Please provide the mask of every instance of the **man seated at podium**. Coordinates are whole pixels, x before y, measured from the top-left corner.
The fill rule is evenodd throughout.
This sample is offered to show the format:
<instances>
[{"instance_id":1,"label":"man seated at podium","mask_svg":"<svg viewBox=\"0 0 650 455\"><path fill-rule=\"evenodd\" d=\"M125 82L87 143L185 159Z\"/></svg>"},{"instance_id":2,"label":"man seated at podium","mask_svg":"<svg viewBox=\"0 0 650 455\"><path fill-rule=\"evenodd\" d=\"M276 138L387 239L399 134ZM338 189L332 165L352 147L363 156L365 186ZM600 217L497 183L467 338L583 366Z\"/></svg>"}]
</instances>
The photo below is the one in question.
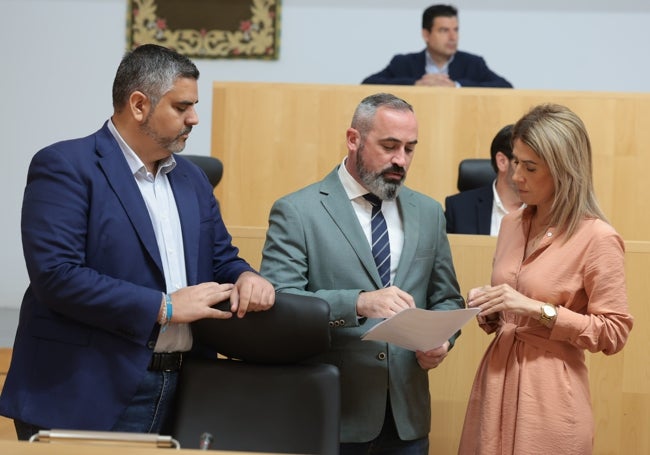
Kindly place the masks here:
<instances>
[{"instance_id":1,"label":"man seated at podium","mask_svg":"<svg viewBox=\"0 0 650 455\"><path fill-rule=\"evenodd\" d=\"M457 9L450 5L439 4L430 6L423 12L422 21L422 36L427 48L417 53L401 54L395 55L389 63L383 70L364 79L361 84L410 85L452 87L490 87L513 88L508 81L491 70L480 56L457 50L459 31Z\"/></svg>"},{"instance_id":2,"label":"man seated at podium","mask_svg":"<svg viewBox=\"0 0 650 455\"><path fill-rule=\"evenodd\" d=\"M490 152L491 164L497 175L496 179L489 185L463 191L445 199L446 228L448 233L464 234L497 235L504 215L523 206L513 179L511 134L513 125L507 125L498 132L491 143Z\"/></svg>"}]
</instances>

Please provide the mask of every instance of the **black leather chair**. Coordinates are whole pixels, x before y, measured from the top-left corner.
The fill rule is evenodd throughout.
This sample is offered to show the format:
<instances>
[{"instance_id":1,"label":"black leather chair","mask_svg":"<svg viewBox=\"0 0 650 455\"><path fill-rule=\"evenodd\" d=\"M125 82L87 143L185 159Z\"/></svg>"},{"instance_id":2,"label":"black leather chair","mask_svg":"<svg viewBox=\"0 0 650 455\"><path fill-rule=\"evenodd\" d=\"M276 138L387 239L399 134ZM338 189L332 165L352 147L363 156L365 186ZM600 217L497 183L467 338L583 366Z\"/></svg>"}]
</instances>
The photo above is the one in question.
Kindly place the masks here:
<instances>
[{"instance_id":1,"label":"black leather chair","mask_svg":"<svg viewBox=\"0 0 650 455\"><path fill-rule=\"evenodd\" d=\"M492 167L490 159L464 159L459 163L458 174L457 187L460 192L488 185L492 183L496 177L496 173Z\"/></svg>"},{"instance_id":2,"label":"black leather chair","mask_svg":"<svg viewBox=\"0 0 650 455\"><path fill-rule=\"evenodd\" d=\"M208 179L215 189L223 175L223 163L218 158L209 156L182 154L181 156L191 161L202 169L208 178Z\"/></svg>"},{"instance_id":3,"label":"black leather chair","mask_svg":"<svg viewBox=\"0 0 650 455\"><path fill-rule=\"evenodd\" d=\"M220 353L219 359L191 359L184 363L180 376L175 416L171 433L183 448L201 448L201 444L211 440L210 448L219 450L311 454L338 454L339 441L340 401L339 371L334 365L313 362L311 358L329 348L329 305L316 297L277 293L275 305L269 311L249 314L242 318L200 320L191 325L196 342Z\"/></svg>"}]
</instances>

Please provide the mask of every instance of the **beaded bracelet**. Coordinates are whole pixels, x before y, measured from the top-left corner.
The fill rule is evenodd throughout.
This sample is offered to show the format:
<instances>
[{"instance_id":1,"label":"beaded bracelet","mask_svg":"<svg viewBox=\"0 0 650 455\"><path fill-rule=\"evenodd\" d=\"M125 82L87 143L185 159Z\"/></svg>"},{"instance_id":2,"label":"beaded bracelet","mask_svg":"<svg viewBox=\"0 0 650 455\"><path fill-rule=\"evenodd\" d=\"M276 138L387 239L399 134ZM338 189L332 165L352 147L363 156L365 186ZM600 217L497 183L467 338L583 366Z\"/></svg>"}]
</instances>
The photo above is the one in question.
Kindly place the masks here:
<instances>
[{"instance_id":1,"label":"beaded bracelet","mask_svg":"<svg viewBox=\"0 0 650 455\"><path fill-rule=\"evenodd\" d=\"M172 303L171 296L167 294L164 295L165 300L165 304L162 310L162 314L159 322L160 322L162 326L160 331L163 332L167 329L168 325L171 321L173 313L173 308Z\"/></svg>"}]
</instances>

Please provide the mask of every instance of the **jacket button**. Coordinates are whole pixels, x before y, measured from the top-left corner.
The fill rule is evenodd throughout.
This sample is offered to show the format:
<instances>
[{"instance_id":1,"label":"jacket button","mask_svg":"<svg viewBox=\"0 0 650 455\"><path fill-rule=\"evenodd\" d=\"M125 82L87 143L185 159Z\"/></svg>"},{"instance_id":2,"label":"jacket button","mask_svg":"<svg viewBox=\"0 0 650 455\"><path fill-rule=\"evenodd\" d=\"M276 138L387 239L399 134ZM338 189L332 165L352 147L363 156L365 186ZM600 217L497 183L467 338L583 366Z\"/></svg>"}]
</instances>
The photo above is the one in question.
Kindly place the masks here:
<instances>
[{"instance_id":1,"label":"jacket button","mask_svg":"<svg viewBox=\"0 0 650 455\"><path fill-rule=\"evenodd\" d=\"M378 359L383 361L384 360L386 359L386 353L384 352L380 352L377 356Z\"/></svg>"},{"instance_id":2,"label":"jacket button","mask_svg":"<svg viewBox=\"0 0 650 455\"><path fill-rule=\"evenodd\" d=\"M335 325L334 321L329 321L329 323L328 323L330 328L333 328Z\"/></svg>"},{"instance_id":3,"label":"jacket button","mask_svg":"<svg viewBox=\"0 0 650 455\"><path fill-rule=\"evenodd\" d=\"M155 341L148 341L147 346L148 348L153 350L155 347Z\"/></svg>"}]
</instances>

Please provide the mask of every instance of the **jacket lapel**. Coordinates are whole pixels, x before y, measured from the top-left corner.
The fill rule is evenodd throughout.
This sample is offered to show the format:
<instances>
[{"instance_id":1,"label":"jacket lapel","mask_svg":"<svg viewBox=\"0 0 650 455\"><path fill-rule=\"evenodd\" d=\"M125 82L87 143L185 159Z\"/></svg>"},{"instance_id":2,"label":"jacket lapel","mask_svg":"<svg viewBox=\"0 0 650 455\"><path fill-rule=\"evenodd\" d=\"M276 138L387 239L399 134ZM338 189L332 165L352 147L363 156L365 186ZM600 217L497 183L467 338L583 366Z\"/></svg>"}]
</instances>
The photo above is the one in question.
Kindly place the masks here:
<instances>
[{"instance_id":1,"label":"jacket lapel","mask_svg":"<svg viewBox=\"0 0 650 455\"><path fill-rule=\"evenodd\" d=\"M163 270L161 260L152 225L146 206L139 189L120 148L105 124L97 134L97 152L99 156L99 165L102 169L111 187L119 199L139 238L148 253L162 274Z\"/></svg>"},{"instance_id":2,"label":"jacket lapel","mask_svg":"<svg viewBox=\"0 0 650 455\"><path fill-rule=\"evenodd\" d=\"M490 234L492 213L493 197L493 190L490 184L489 188L489 192L487 188L479 197L476 204L478 231L479 234L488 235Z\"/></svg>"},{"instance_id":3,"label":"jacket lapel","mask_svg":"<svg viewBox=\"0 0 650 455\"><path fill-rule=\"evenodd\" d=\"M402 217L404 229L404 241L401 254L394 281L395 286L401 287L413 261L415 256L420 234L420 214L417 206L413 201L413 193L403 186L397 199L398 206Z\"/></svg>"},{"instance_id":4,"label":"jacket lapel","mask_svg":"<svg viewBox=\"0 0 650 455\"><path fill-rule=\"evenodd\" d=\"M169 173L168 176L175 200L182 226L182 231L185 261L188 284L196 283L198 278L197 273L198 273L196 260L199 256L198 252L200 231L200 221L199 207L192 182L185 166L177 161L177 167Z\"/></svg>"},{"instance_id":5,"label":"jacket lapel","mask_svg":"<svg viewBox=\"0 0 650 455\"><path fill-rule=\"evenodd\" d=\"M338 227L345 238L360 260L363 266L372 278L378 288L382 287L381 280L374 261L371 250L366 237L362 230L350 201L338 177L337 168L324 179L320 186L321 202L325 210Z\"/></svg>"}]
</instances>

